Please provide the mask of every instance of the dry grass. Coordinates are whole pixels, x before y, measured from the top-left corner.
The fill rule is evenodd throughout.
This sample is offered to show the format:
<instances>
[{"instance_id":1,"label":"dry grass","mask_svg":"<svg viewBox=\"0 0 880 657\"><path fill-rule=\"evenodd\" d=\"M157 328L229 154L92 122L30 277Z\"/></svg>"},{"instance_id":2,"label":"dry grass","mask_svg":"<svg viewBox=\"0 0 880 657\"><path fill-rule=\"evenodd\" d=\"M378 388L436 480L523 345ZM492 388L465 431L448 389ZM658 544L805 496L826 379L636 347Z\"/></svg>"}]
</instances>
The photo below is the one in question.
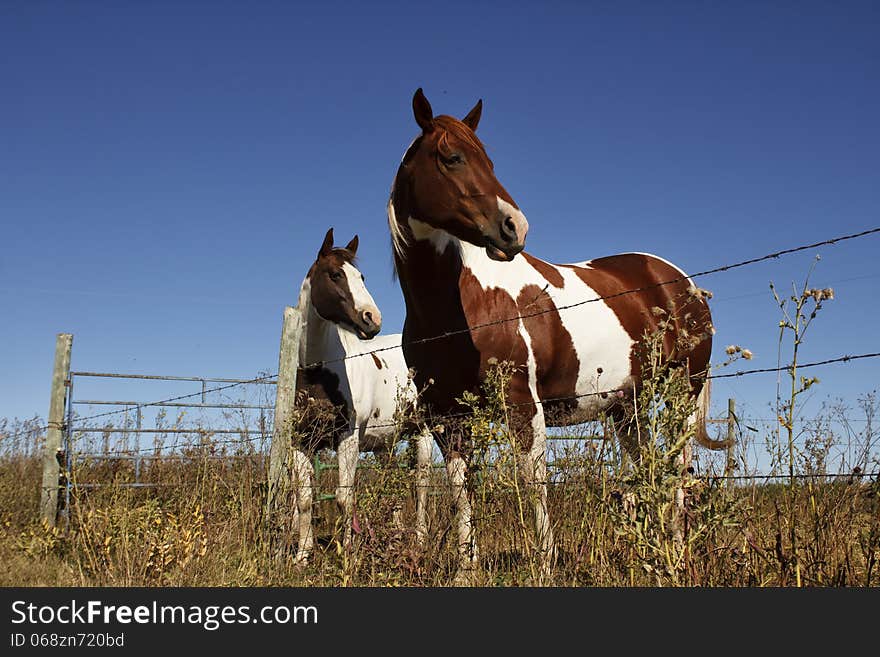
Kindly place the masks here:
<instances>
[{"instance_id":1,"label":"dry grass","mask_svg":"<svg viewBox=\"0 0 880 657\"><path fill-rule=\"evenodd\" d=\"M77 472L77 480L111 485L75 491L67 524L63 516L56 530L36 522L41 464L35 456L5 454L0 464L0 586L450 586L456 569L450 500L442 468L435 470L428 511L430 539L424 551L415 541L412 472L408 467L387 467L369 458L358 479L356 540L351 550L343 550L335 502L327 499L316 503L317 550L306 567L293 567L291 547L296 539L283 519L270 529L263 521L265 461L260 455L210 458L210 446L190 452L188 460L145 462L140 479L162 487L134 489L112 485L134 480L131 462L84 463ZM676 482L661 452L651 467L625 466L612 442L571 441L555 455L549 505L559 551L551 582L558 586L794 586L797 580L788 537L796 535L801 584L808 586L877 586L880 582L880 483L867 479L797 478L793 485L754 482L735 486L710 476L688 479L687 523L684 543L676 543L670 526L662 520ZM532 573L530 534L521 523L521 494L500 466L473 478L476 531L481 560L474 584L496 586L528 585ZM335 472L330 468L320 472L320 491L333 491ZM395 508L402 511L402 526L393 521Z\"/></svg>"},{"instance_id":2,"label":"dry grass","mask_svg":"<svg viewBox=\"0 0 880 657\"><path fill-rule=\"evenodd\" d=\"M776 478L750 478L743 457L735 480L722 478L724 456L697 451L691 473L677 460L694 432L685 419L694 411L685 379L647 348L646 385L630 410L639 427L636 459L625 459L616 441L593 439L597 426L582 426L550 452L549 509L558 551L550 586L872 587L880 585L880 477L859 475L877 471L876 391L858 400L867 422L860 433L844 422L844 434L835 433L833 418L850 413L839 403L807 422L796 414L798 394L815 383L790 368L791 389L787 399L776 399L781 423L761 434L740 427L737 448L740 455L764 452ZM454 583L457 550L450 497L443 467L434 468L428 509L429 539L420 549L414 531L414 472L404 436L391 464L367 458L358 475L354 545L344 550L339 516L333 499L315 495L316 549L306 566L293 565L295 540L289 513L282 512L269 524L264 517L267 458L247 440L236 442L204 435L194 438L176 459L145 459L138 480L156 486L132 489L121 485L135 480L132 460L77 461L72 500L55 529L36 522L41 471L39 420L11 423L0 418L0 586L446 586ZM463 423L475 449L468 476L480 560L471 583L486 586L529 586L538 568L528 495L516 477L516 436L504 395L511 370L501 362L488 379L482 395L463 399L473 412ZM792 330L797 345L822 302L834 298L830 290L812 290L805 285L791 295L792 311L781 298L780 342ZM335 490L335 470L318 470L318 493ZM675 491L686 491L684 517L675 513ZM733 358L751 358L750 351L731 346L726 352ZM851 477L828 476L831 461L836 472L853 472Z\"/></svg>"}]
</instances>

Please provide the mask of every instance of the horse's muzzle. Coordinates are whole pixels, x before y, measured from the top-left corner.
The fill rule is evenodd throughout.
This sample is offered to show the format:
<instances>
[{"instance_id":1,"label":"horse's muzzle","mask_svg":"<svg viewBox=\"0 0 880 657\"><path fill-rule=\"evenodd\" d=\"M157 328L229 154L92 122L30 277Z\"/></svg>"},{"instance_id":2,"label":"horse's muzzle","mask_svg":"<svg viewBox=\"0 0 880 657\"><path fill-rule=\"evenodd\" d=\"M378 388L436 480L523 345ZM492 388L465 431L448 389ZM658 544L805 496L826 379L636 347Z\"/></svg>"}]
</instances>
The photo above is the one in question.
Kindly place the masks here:
<instances>
[{"instance_id":1,"label":"horse's muzzle","mask_svg":"<svg viewBox=\"0 0 880 657\"><path fill-rule=\"evenodd\" d=\"M499 202L499 212L493 226L494 230L484 236L486 242L485 246L487 254L491 259L501 261L510 261L523 250L529 226L524 214L512 205Z\"/></svg>"},{"instance_id":2,"label":"horse's muzzle","mask_svg":"<svg viewBox=\"0 0 880 657\"><path fill-rule=\"evenodd\" d=\"M523 250L524 245L520 244L512 248L503 249L490 243L485 246L487 256L491 259L496 261L507 262L512 261L514 257Z\"/></svg>"},{"instance_id":3,"label":"horse's muzzle","mask_svg":"<svg viewBox=\"0 0 880 657\"><path fill-rule=\"evenodd\" d=\"M359 313L357 321L354 324L355 332L361 339L368 340L376 336L381 331L381 315L376 311L367 310Z\"/></svg>"}]
</instances>

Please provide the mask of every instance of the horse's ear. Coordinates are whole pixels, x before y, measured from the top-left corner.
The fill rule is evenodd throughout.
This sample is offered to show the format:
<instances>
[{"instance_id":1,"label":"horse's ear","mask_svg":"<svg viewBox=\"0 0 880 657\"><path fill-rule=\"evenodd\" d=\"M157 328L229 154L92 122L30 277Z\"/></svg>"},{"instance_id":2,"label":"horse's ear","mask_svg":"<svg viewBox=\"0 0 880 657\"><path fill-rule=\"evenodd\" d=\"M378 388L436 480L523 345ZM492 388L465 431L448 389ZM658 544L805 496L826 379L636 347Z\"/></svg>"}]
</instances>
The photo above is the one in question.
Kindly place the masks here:
<instances>
[{"instance_id":1,"label":"horse's ear","mask_svg":"<svg viewBox=\"0 0 880 657\"><path fill-rule=\"evenodd\" d=\"M353 254L351 255L355 255L358 247L359 242L357 234L355 235L345 248Z\"/></svg>"},{"instance_id":2,"label":"horse's ear","mask_svg":"<svg viewBox=\"0 0 880 657\"><path fill-rule=\"evenodd\" d=\"M412 103L415 120L425 134L432 132L434 130L433 113L431 106L424 94L422 88L418 88L414 95Z\"/></svg>"},{"instance_id":3,"label":"horse's ear","mask_svg":"<svg viewBox=\"0 0 880 657\"><path fill-rule=\"evenodd\" d=\"M333 248L333 228L331 227L327 232L320 250L317 257L325 257L331 253Z\"/></svg>"},{"instance_id":4,"label":"horse's ear","mask_svg":"<svg viewBox=\"0 0 880 657\"><path fill-rule=\"evenodd\" d=\"M464 124L471 128L472 131L476 132L481 116L482 108L482 99L479 99L475 106L470 111L462 120Z\"/></svg>"}]
</instances>

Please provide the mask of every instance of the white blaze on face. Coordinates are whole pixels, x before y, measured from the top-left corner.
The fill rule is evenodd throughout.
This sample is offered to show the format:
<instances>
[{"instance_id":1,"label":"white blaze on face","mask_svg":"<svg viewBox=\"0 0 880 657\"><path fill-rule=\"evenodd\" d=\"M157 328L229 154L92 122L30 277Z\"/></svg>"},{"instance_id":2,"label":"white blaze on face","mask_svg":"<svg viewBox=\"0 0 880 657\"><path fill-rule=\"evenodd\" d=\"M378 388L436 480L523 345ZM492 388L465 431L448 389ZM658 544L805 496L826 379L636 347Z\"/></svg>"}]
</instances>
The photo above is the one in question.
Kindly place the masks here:
<instances>
[{"instance_id":1,"label":"white blaze on face","mask_svg":"<svg viewBox=\"0 0 880 657\"><path fill-rule=\"evenodd\" d=\"M356 312L360 315L369 312L373 321L377 326L381 326L381 314L365 285L362 274L352 264L345 262L342 268L346 276L350 293L351 293L354 307Z\"/></svg>"}]
</instances>

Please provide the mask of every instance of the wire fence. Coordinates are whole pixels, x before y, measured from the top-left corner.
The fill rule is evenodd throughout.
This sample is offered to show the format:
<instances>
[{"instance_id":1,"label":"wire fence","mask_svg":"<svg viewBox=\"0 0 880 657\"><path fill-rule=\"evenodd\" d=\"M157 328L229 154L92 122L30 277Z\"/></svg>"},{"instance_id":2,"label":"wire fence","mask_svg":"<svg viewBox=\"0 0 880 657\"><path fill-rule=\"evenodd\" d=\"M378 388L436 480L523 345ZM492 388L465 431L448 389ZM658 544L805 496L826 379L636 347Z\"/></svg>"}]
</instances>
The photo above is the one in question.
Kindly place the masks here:
<instances>
[{"instance_id":1,"label":"wire fence","mask_svg":"<svg viewBox=\"0 0 880 657\"><path fill-rule=\"evenodd\" d=\"M880 233L880 226L865 230L780 250L756 257L720 266L679 277L648 286L620 291L611 295L598 296L556 308L551 308L496 320L457 331L447 332L407 343L412 345L450 338L454 336L513 321L517 321L551 312L558 312L586 304L606 300L711 274L724 272L825 245L831 245ZM263 383L271 385L276 384L277 372L248 379L223 379L226 385L207 389L203 386L201 391L138 404L142 407L160 406L205 394L219 392L242 385ZM390 346L347 355L341 358L318 361L301 366L305 368L319 367L353 358L371 356L381 352L401 348L397 346ZM815 363L799 364L799 368L877 357L879 353L846 355ZM777 372L789 370L791 365L778 368L766 368L722 374L712 374L713 378L737 377L762 372ZM124 408L79 418L81 422L125 413ZM176 380L220 382L222 380L197 377L175 377ZM160 379L167 378L157 375L135 375L139 378L147 379L154 378ZM125 378L124 374L105 373L101 376ZM97 373L80 372L84 375ZM594 394L607 394L613 391ZM41 430L49 428L46 424Z\"/></svg>"},{"instance_id":2,"label":"wire fence","mask_svg":"<svg viewBox=\"0 0 880 657\"><path fill-rule=\"evenodd\" d=\"M262 392L257 394L258 399L223 399L215 397L235 389L240 392L251 386L277 386L278 373L264 374L251 378L217 378L71 371L67 385L66 421L63 427L66 438L64 456L68 473L74 469L74 463L84 460L134 463L135 482L81 482L78 486L93 488L110 485L139 487L171 485L140 481L141 467L152 459L208 458L212 459L265 458L272 434L274 407ZM415 340L409 344L427 343L551 312L560 312L586 304L615 298L716 273L724 272L825 245L831 245L880 233L878 227L779 251L679 277L648 286L620 291L610 295L598 296L561 306L499 319L459 330ZM73 397L74 383L84 378L173 382L177 384L200 384L199 390L148 401ZM815 474L776 474L710 475L715 479L738 481L770 480L782 478L877 478L877 472L838 472ZM30 420L27 426L14 434L4 433L5 425L0 426L0 453L23 440L32 456L38 452L39 434L50 428L50 423L37 426ZM860 354L843 355L818 361L797 364L797 370L879 357L880 351ZM790 365L750 369L727 373L712 373L711 378L727 378L791 371ZM400 347L392 346L347 355L341 358L305 364L304 368L319 367ZM586 397L611 395L626 391L611 389L544 400L540 403L575 401ZM194 410L204 413L217 412L213 417L202 415L193 427L180 424L185 415ZM431 425L465 417L470 410L430 417ZM77 414L75 407L116 406L120 408L86 415ZM111 424L97 425L93 421L122 415L121 427ZM146 409L155 410L151 426L144 426ZM169 424L167 420L168 409L179 409L179 416ZM150 434L153 438L152 446L144 446L140 437ZM229 426L230 413L238 414L239 426ZM367 428L391 428L395 424L370 424ZM68 476L68 501L72 484ZM175 438L170 445L165 438L169 436Z\"/></svg>"},{"instance_id":3,"label":"wire fence","mask_svg":"<svg viewBox=\"0 0 880 657\"><path fill-rule=\"evenodd\" d=\"M232 418L227 415L215 416L213 421L202 418L199 426L143 426L143 416L137 412L143 404L130 400L71 399L70 408L80 405L101 405L120 404L128 406L128 420L120 426L106 425L87 426L73 414L70 418L69 469L74 471L78 464L108 462L128 463L133 466L134 481L123 483L71 482L70 486L97 488L105 486L140 488L152 486L163 487L170 484L159 482L145 482L140 479L142 471L157 460L200 461L233 461L237 459L256 459L264 466L273 433L273 406L267 401L256 403L244 401L208 401L204 395L202 401L185 404L170 401L174 408L244 412L253 410L252 422L241 422L236 426L218 426L218 421L240 420L247 417L242 415ZM614 439L603 434L600 426L585 423L580 430L548 435L550 441L567 442L587 439L605 441ZM700 475L713 480L746 481L770 481L790 477L783 473L758 473L747 475L719 475L710 468ZM779 419L733 417L709 419L711 423L728 424L734 421L738 430L756 430L746 422L775 425ZM850 471L844 472L827 472L798 475L794 478L853 478L876 477L876 473ZM204 386L208 380L196 377L172 377L114 374L112 378L200 382ZM128 442L128 436L152 435L153 443L149 446ZM315 455L314 467L317 472L335 468L334 464ZM470 411L433 417L432 423L467 417ZM854 360L849 356L822 361L814 364L845 363ZM572 482L562 475L547 481L555 486ZM89 376L104 376L96 373L71 372L71 380ZM549 463L550 472L565 475L552 459ZM803 444L809 436L800 436L795 442ZM319 499L333 498L332 494L324 493ZM852 453L852 446L848 446L840 451ZM751 373L765 373L767 367ZM168 443L166 437L174 437L175 441ZM87 438L98 435L100 440ZM769 368L774 372L782 368ZM764 432L769 436L773 429Z\"/></svg>"}]
</instances>

